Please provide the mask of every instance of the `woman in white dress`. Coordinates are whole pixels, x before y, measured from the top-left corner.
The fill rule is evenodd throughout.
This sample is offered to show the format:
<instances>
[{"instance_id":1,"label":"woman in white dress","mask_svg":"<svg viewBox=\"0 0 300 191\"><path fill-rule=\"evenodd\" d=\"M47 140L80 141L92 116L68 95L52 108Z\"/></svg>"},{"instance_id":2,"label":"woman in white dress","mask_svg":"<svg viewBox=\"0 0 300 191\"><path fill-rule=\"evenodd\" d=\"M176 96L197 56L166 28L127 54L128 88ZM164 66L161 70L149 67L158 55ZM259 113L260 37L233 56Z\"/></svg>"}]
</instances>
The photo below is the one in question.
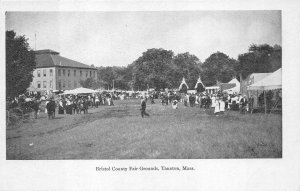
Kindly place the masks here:
<instances>
[{"instance_id":1,"label":"woman in white dress","mask_svg":"<svg viewBox=\"0 0 300 191\"><path fill-rule=\"evenodd\" d=\"M211 104L212 102L211 107L215 107L216 98L215 95L212 95L211 100Z\"/></svg>"},{"instance_id":2,"label":"woman in white dress","mask_svg":"<svg viewBox=\"0 0 300 191\"><path fill-rule=\"evenodd\" d=\"M219 101L220 109L220 113L222 113L222 115L225 111L225 100L224 102L223 97L221 97Z\"/></svg>"},{"instance_id":3,"label":"woman in white dress","mask_svg":"<svg viewBox=\"0 0 300 191\"><path fill-rule=\"evenodd\" d=\"M215 110L214 108L214 114L218 116L218 115L220 111L220 102L218 97L216 97L214 102L214 106Z\"/></svg>"}]
</instances>

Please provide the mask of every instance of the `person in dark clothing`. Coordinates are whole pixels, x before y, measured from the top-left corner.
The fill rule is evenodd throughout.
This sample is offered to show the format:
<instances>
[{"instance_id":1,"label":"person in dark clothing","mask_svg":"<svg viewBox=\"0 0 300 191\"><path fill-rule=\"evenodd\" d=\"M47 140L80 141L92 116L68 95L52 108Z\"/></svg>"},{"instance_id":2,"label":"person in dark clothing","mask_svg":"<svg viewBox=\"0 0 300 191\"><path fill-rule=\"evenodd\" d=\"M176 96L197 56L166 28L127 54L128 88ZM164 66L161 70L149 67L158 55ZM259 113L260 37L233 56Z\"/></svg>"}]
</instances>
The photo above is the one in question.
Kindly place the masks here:
<instances>
[{"instance_id":1,"label":"person in dark clothing","mask_svg":"<svg viewBox=\"0 0 300 191\"><path fill-rule=\"evenodd\" d=\"M240 101L240 113L241 113L245 114L247 110L246 111L246 107L248 103L248 101L246 95L244 95L244 96Z\"/></svg>"},{"instance_id":2,"label":"person in dark clothing","mask_svg":"<svg viewBox=\"0 0 300 191\"><path fill-rule=\"evenodd\" d=\"M78 115L77 103L77 100L73 100L72 107L74 115L76 112L76 110Z\"/></svg>"},{"instance_id":3,"label":"person in dark clothing","mask_svg":"<svg viewBox=\"0 0 300 191\"><path fill-rule=\"evenodd\" d=\"M63 100L60 100L58 103L59 107L58 114L64 114L64 104Z\"/></svg>"},{"instance_id":4,"label":"person in dark clothing","mask_svg":"<svg viewBox=\"0 0 300 191\"><path fill-rule=\"evenodd\" d=\"M152 95L150 96L151 104L155 104L154 99L154 95Z\"/></svg>"},{"instance_id":5,"label":"person in dark clothing","mask_svg":"<svg viewBox=\"0 0 300 191\"><path fill-rule=\"evenodd\" d=\"M87 114L88 112L89 103L88 100L84 99L83 104L84 114Z\"/></svg>"},{"instance_id":6,"label":"person in dark clothing","mask_svg":"<svg viewBox=\"0 0 300 191\"><path fill-rule=\"evenodd\" d=\"M189 98L190 106L193 107L194 107L195 103L195 96L193 95L192 94Z\"/></svg>"},{"instance_id":7,"label":"person in dark clothing","mask_svg":"<svg viewBox=\"0 0 300 191\"><path fill-rule=\"evenodd\" d=\"M249 99L249 109L250 113L253 113L254 107L254 98L252 94Z\"/></svg>"},{"instance_id":8,"label":"person in dark clothing","mask_svg":"<svg viewBox=\"0 0 300 191\"><path fill-rule=\"evenodd\" d=\"M141 105L141 110L140 108L141 112L141 116L144 117L144 115L146 116L150 116L148 115L150 114L146 113L145 109L146 111L146 102L145 98L142 98Z\"/></svg>"},{"instance_id":9,"label":"person in dark clothing","mask_svg":"<svg viewBox=\"0 0 300 191\"><path fill-rule=\"evenodd\" d=\"M55 111L55 104L54 100L51 99L47 104L46 106L48 115L48 118L51 119L51 118L54 119Z\"/></svg>"},{"instance_id":10,"label":"person in dark clothing","mask_svg":"<svg viewBox=\"0 0 300 191\"><path fill-rule=\"evenodd\" d=\"M33 106L32 110L33 108L34 112L35 119L37 119L37 115L39 108L39 104L37 100L34 100Z\"/></svg>"}]
</instances>

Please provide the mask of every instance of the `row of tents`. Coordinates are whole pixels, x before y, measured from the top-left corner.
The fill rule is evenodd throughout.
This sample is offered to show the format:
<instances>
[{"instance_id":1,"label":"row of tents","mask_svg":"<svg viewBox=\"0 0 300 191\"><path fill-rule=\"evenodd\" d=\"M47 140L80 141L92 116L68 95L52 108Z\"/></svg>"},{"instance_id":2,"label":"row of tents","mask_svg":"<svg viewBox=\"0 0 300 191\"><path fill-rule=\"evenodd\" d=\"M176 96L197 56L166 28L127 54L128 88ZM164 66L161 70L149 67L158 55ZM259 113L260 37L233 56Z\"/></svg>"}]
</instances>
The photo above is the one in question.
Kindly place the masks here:
<instances>
[{"instance_id":1,"label":"row of tents","mask_svg":"<svg viewBox=\"0 0 300 191\"><path fill-rule=\"evenodd\" d=\"M264 91L268 90L281 89L282 87L282 70L281 68L276 71L268 75L264 78L263 78L259 81L248 86L247 85L247 89L248 91L259 90ZM233 87L225 89L225 91L230 92L239 92L240 90L240 82L235 78L233 78L230 82L221 84L218 86L227 85L233 85ZM196 91L198 88L200 92L206 91L205 90L206 88L202 82L200 77L199 77L195 86ZM189 89L189 88L185 80L185 78L183 78L181 83L178 89L180 90L185 89Z\"/></svg>"}]
</instances>

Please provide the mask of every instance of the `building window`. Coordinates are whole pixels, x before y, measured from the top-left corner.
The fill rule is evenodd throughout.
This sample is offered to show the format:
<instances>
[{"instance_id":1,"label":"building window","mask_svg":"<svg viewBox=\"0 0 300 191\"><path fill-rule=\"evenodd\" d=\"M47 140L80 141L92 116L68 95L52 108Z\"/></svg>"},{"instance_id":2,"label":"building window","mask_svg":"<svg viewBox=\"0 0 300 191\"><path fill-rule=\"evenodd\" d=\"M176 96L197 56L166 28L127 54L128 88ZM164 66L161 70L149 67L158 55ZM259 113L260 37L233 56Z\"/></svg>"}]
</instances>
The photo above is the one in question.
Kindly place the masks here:
<instances>
[{"instance_id":1,"label":"building window","mask_svg":"<svg viewBox=\"0 0 300 191\"><path fill-rule=\"evenodd\" d=\"M92 71L90 71L90 77L92 77Z\"/></svg>"},{"instance_id":2,"label":"building window","mask_svg":"<svg viewBox=\"0 0 300 191\"><path fill-rule=\"evenodd\" d=\"M47 88L47 82L45 81L43 81L43 88Z\"/></svg>"},{"instance_id":3,"label":"building window","mask_svg":"<svg viewBox=\"0 0 300 191\"><path fill-rule=\"evenodd\" d=\"M86 77L88 77L88 71L86 71Z\"/></svg>"},{"instance_id":4,"label":"building window","mask_svg":"<svg viewBox=\"0 0 300 191\"><path fill-rule=\"evenodd\" d=\"M65 76L65 69L63 69L63 76Z\"/></svg>"},{"instance_id":5,"label":"building window","mask_svg":"<svg viewBox=\"0 0 300 191\"><path fill-rule=\"evenodd\" d=\"M50 69L50 76L53 76L53 71L54 70Z\"/></svg>"},{"instance_id":6,"label":"building window","mask_svg":"<svg viewBox=\"0 0 300 191\"><path fill-rule=\"evenodd\" d=\"M74 70L74 76L76 76L76 70Z\"/></svg>"},{"instance_id":7,"label":"building window","mask_svg":"<svg viewBox=\"0 0 300 191\"><path fill-rule=\"evenodd\" d=\"M58 69L58 76L61 76L61 69Z\"/></svg>"},{"instance_id":8,"label":"building window","mask_svg":"<svg viewBox=\"0 0 300 191\"><path fill-rule=\"evenodd\" d=\"M95 79L95 71L93 71L93 76Z\"/></svg>"},{"instance_id":9,"label":"building window","mask_svg":"<svg viewBox=\"0 0 300 191\"><path fill-rule=\"evenodd\" d=\"M51 79L50 82L50 88L54 88L51 86L53 86L52 81Z\"/></svg>"},{"instance_id":10,"label":"building window","mask_svg":"<svg viewBox=\"0 0 300 191\"><path fill-rule=\"evenodd\" d=\"M43 76L46 77L46 69L43 69Z\"/></svg>"},{"instance_id":11,"label":"building window","mask_svg":"<svg viewBox=\"0 0 300 191\"><path fill-rule=\"evenodd\" d=\"M68 77L70 77L70 70L68 70Z\"/></svg>"},{"instance_id":12,"label":"building window","mask_svg":"<svg viewBox=\"0 0 300 191\"><path fill-rule=\"evenodd\" d=\"M39 70L37 70L37 77L41 77L41 73L40 75L41 71Z\"/></svg>"},{"instance_id":13,"label":"building window","mask_svg":"<svg viewBox=\"0 0 300 191\"><path fill-rule=\"evenodd\" d=\"M61 89L61 81L59 79L58 84L58 88Z\"/></svg>"},{"instance_id":14,"label":"building window","mask_svg":"<svg viewBox=\"0 0 300 191\"><path fill-rule=\"evenodd\" d=\"M37 83L37 88L41 88L41 82L39 80Z\"/></svg>"},{"instance_id":15,"label":"building window","mask_svg":"<svg viewBox=\"0 0 300 191\"><path fill-rule=\"evenodd\" d=\"M82 71L80 69L80 77L82 77Z\"/></svg>"}]
</instances>

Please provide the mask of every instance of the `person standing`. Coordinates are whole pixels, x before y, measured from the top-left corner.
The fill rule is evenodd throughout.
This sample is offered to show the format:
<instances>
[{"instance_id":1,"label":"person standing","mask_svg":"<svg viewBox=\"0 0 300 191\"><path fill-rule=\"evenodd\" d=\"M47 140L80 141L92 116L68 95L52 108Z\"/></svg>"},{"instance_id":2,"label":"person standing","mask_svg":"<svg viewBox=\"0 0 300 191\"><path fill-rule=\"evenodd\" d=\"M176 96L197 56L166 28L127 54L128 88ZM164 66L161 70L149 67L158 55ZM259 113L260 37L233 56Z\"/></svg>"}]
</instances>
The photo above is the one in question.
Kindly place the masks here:
<instances>
[{"instance_id":1,"label":"person standing","mask_svg":"<svg viewBox=\"0 0 300 191\"><path fill-rule=\"evenodd\" d=\"M145 112L147 111L145 111L146 109L146 99L144 98L142 98L141 103L141 110L140 108L141 112L142 119L144 116L148 116L149 118L149 114Z\"/></svg>"},{"instance_id":2,"label":"person standing","mask_svg":"<svg viewBox=\"0 0 300 191\"><path fill-rule=\"evenodd\" d=\"M219 101L219 106L221 115L222 114L224 114L225 110L225 104L226 106L225 102L225 98L223 97L221 97Z\"/></svg>"},{"instance_id":3,"label":"person standing","mask_svg":"<svg viewBox=\"0 0 300 191\"><path fill-rule=\"evenodd\" d=\"M72 112L72 105L69 97L66 101L66 114L70 114L71 116Z\"/></svg>"},{"instance_id":4,"label":"person standing","mask_svg":"<svg viewBox=\"0 0 300 191\"><path fill-rule=\"evenodd\" d=\"M95 104L96 108L98 108L100 100L99 99L98 95L96 95L95 98Z\"/></svg>"},{"instance_id":5,"label":"person standing","mask_svg":"<svg viewBox=\"0 0 300 191\"><path fill-rule=\"evenodd\" d=\"M35 99L34 102L33 107L35 119L37 119L38 112L39 108L39 103L37 99Z\"/></svg>"},{"instance_id":6,"label":"person standing","mask_svg":"<svg viewBox=\"0 0 300 191\"><path fill-rule=\"evenodd\" d=\"M214 103L214 113L217 117L220 111L220 104L219 97L216 97Z\"/></svg>"},{"instance_id":7,"label":"person standing","mask_svg":"<svg viewBox=\"0 0 300 191\"><path fill-rule=\"evenodd\" d=\"M188 102L189 98L187 94L184 96L184 106L187 107L188 106Z\"/></svg>"},{"instance_id":8,"label":"person standing","mask_svg":"<svg viewBox=\"0 0 300 191\"><path fill-rule=\"evenodd\" d=\"M246 107L248 103L248 101L246 95L244 95L240 100L240 113L245 114L246 112Z\"/></svg>"},{"instance_id":9,"label":"person standing","mask_svg":"<svg viewBox=\"0 0 300 191\"><path fill-rule=\"evenodd\" d=\"M57 113L61 114L64 114L64 106L63 101L64 100L60 99L59 104L59 112Z\"/></svg>"},{"instance_id":10,"label":"person standing","mask_svg":"<svg viewBox=\"0 0 300 191\"><path fill-rule=\"evenodd\" d=\"M254 98L252 94L251 93L249 100L249 110L251 114L253 113L254 105Z\"/></svg>"},{"instance_id":11,"label":"person standing","mask_svg":"<svg viewBox=\"0 0 300 191\"><path fill-rule=\"evenodd\" d=\"M47 104L46 106L48 115L48 119L52 119L50 118L54 119L55 111L55 103L53 99L50 99L50 100Z\"/></svg>"}]
</instances>

